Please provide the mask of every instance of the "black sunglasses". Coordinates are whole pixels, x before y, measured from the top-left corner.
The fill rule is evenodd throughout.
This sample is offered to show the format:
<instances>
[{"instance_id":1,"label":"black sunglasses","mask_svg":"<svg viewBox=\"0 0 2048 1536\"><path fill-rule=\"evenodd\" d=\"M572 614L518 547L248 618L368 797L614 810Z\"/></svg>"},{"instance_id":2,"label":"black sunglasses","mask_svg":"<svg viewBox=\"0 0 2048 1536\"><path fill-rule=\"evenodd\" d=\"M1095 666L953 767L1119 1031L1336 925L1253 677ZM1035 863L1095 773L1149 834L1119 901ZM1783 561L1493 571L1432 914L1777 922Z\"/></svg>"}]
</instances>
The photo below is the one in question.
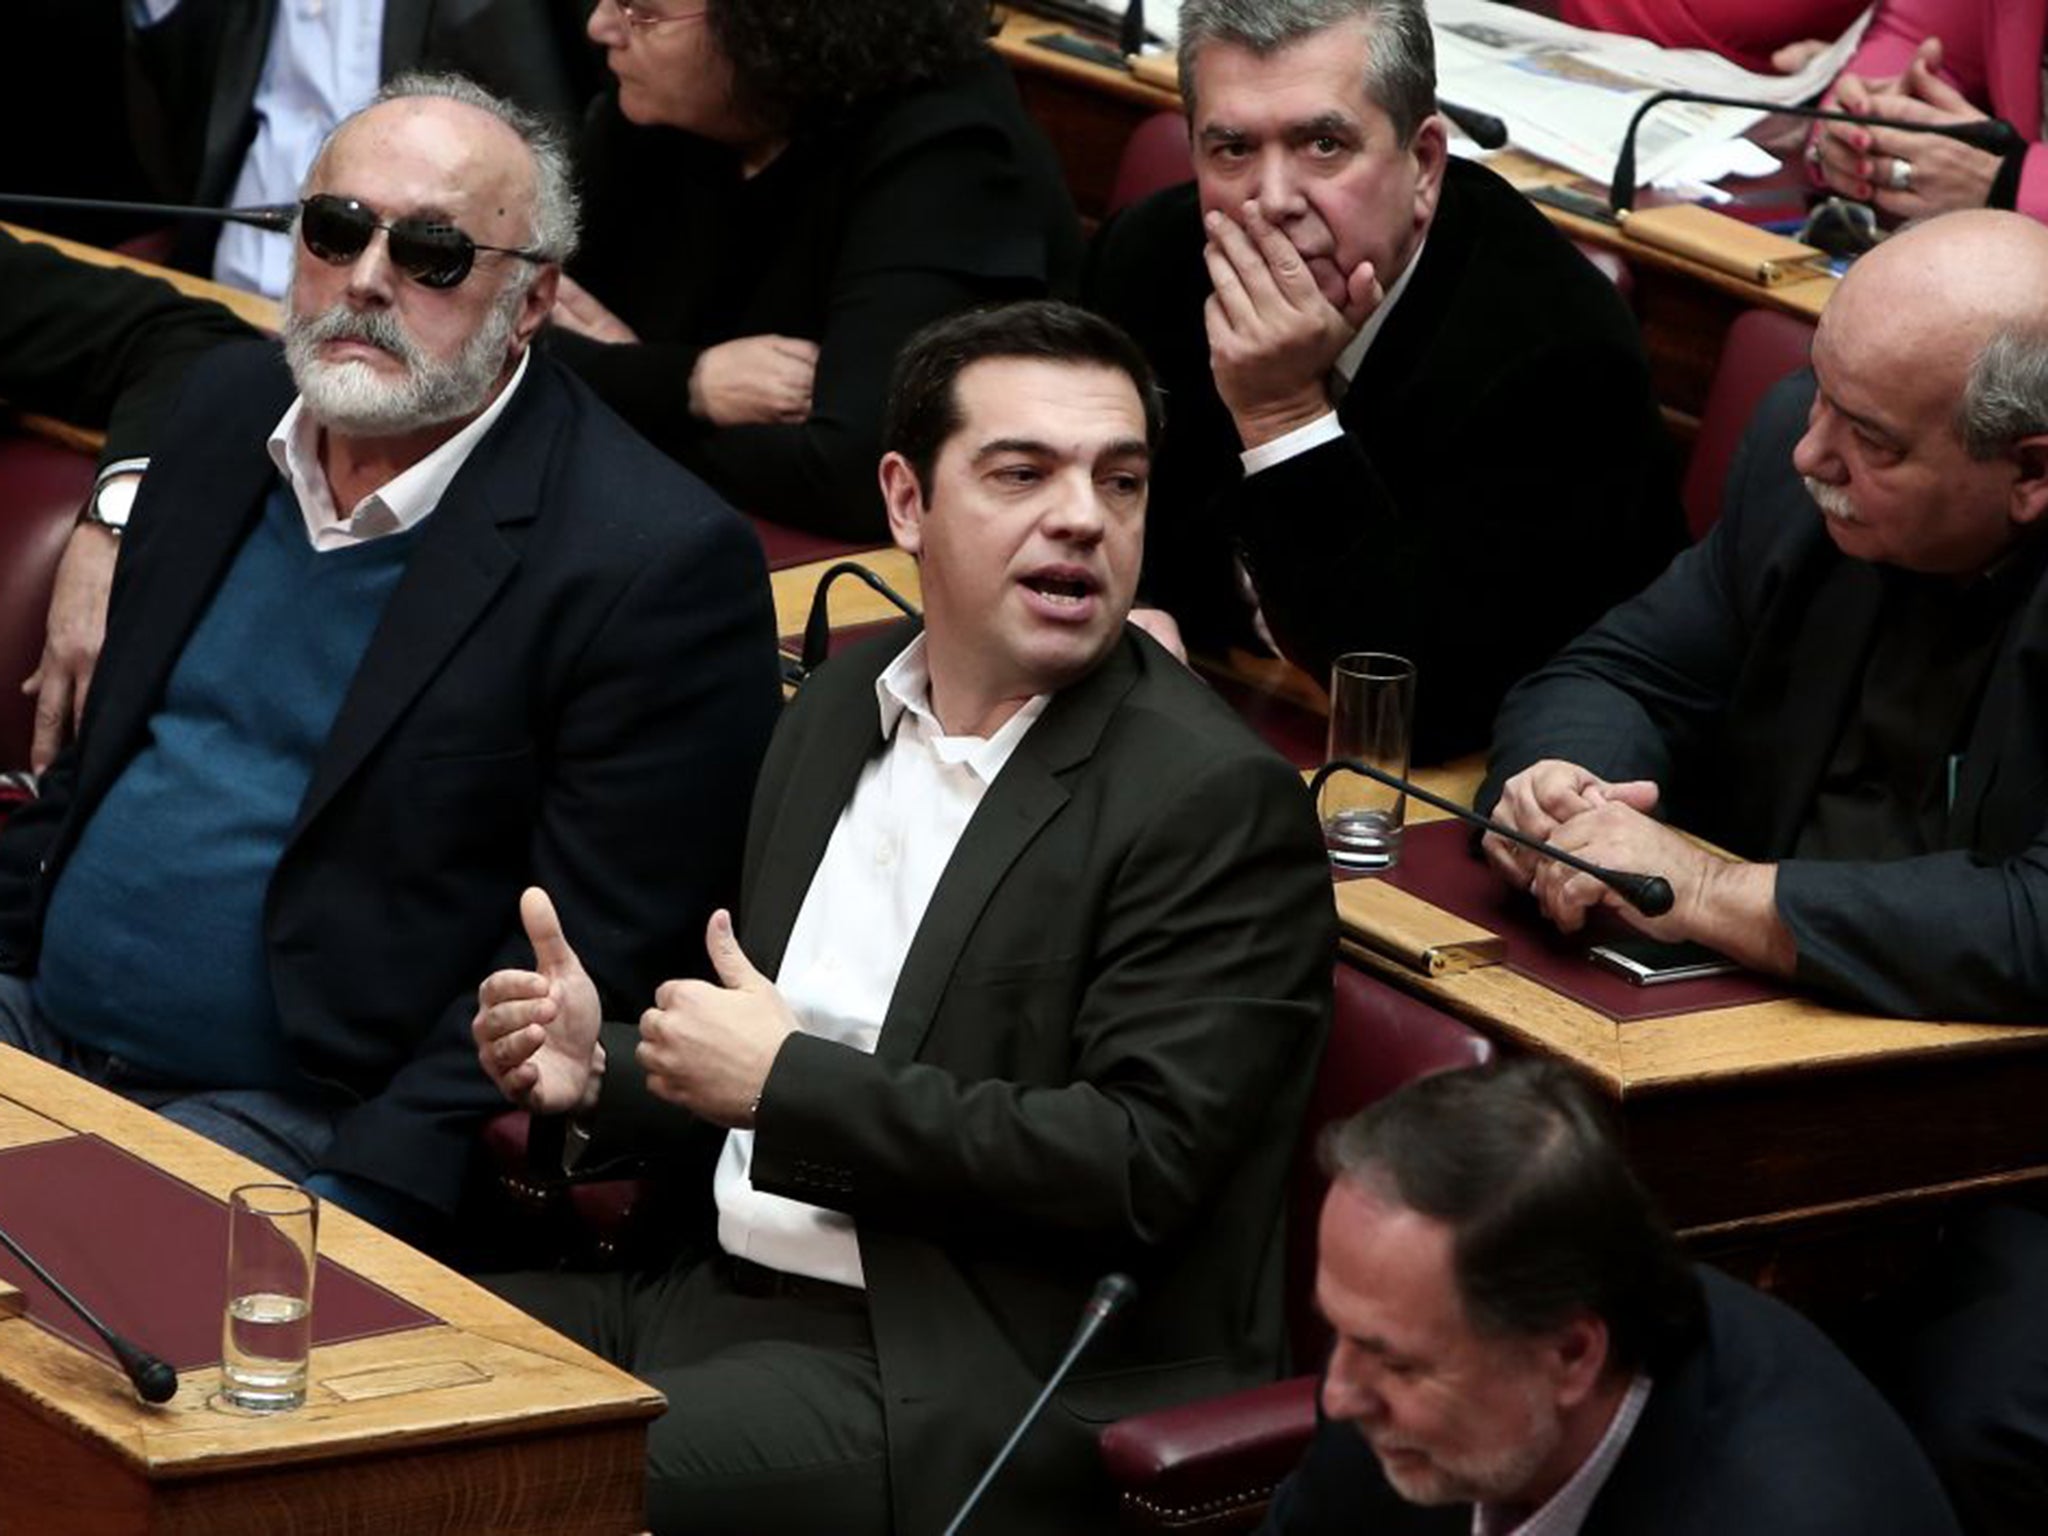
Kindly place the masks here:
<instances>
[{"instance_id":1,"label":"black sunglasses","mask_svg":"<svg viewBox=\"0 0 2048 1536\"><path fill-rule=\"evenodd\" d=\"M375 212L358 201L331 194L316 194L301 201L298 221L300 238L309 252L332 265L355 262L378 230L387 231L389 256L396 268L429 289L448 289L463 283L480 251L494 252L537 263L550 259L537 251L482 245L452 224L424 217L403 217L388 222L380 221Z\"/></svg>"}]
</instances>

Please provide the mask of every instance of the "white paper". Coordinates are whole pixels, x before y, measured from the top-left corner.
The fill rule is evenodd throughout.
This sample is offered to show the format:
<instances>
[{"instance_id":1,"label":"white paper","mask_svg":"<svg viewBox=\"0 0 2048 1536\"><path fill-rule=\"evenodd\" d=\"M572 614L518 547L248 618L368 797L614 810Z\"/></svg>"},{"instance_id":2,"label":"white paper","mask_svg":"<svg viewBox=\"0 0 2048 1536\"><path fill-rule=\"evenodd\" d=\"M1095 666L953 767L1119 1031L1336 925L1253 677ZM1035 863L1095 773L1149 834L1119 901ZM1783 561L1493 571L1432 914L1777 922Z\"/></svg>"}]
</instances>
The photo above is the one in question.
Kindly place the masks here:
<instances>
[{"instance_id":1,"label":"white paper","mask_svg":"<svg viewBox=\"0 0 2048 1536\"><path fill-rule=\"evenodd\" d=\"M1757 74L1705 51L1665 49L1646 40L1581 29L1490 0L1430 0L1441 98L1502 118L1512 146L1603 184L1610 180L1628 121L1644 98L1661 89L1689 90L1795 106L1818 95L1842 68L1860 40L1871 13L1867 10L1836 43L1795 75ZM1691 160L1704 146L1738 139L1766 113L1674 101L1661 105L1646 118L1637 134L1636 173L1639 185L1679 176L1696 180Z\"/></svg>"}]
</instances>

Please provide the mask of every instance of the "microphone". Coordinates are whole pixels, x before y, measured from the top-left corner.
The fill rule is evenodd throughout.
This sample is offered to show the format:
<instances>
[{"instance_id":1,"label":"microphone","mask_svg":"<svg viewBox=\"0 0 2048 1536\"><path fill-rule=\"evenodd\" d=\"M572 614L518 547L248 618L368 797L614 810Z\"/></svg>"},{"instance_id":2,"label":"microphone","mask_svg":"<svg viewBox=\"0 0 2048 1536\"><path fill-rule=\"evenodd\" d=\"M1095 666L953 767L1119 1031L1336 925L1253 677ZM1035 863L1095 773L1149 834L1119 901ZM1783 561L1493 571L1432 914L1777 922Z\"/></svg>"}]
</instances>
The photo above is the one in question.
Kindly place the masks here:
<instances>
[{"instance_id":1,"label":"microphone","mask_svg":"<svg viewBox=\"0 0 2048 1536\"><path fill-rule=\"evenodd\" d=\"M786 681L799 683L825 661L829 649L830 629L828 596L830 588L841 576L854 575L910 618L920 617L919 610L876 573L855 560L837 562L826 570L815 589L804 629L800 656L794 676L786 676Z\"/></svg>"},{"instance_id":2,"label":"microphone","mask_svg":"<svg viewBox=\"0 0 2048 1536\"><path fill-rule=\"evenodd\" d=\"M1121 24L1118 45L1121 53L1127 57L1142 53L1146 40L1147 31L1145 21L1144 0L1129 0Z\"/></svg>"},{"instance_id":3,"label":"microphone","mask_svg":"<svg viewBox=\"0 0 2048 1536\"><path fill-rule=\"evenodd\" d=\"M67 1307L85 1322L111 1349L139 1397L145 1402L158 1404L169 1401L178 1390L178 1374L167 1362L113 1331L4 1231L0 1229L0 1244L10 1252Z\"/></svg>"},{"instance_id":4,"label":"microphone","mask_svg":"<svg viewBox=\"0 0 2048 1536\"><path fill-rule=\"evenodd\" d=\"M0 193L0 206L61 209L83 212L97 212L144 215L161 218L209 220L242 224L274 232L289 232L297 215L297 204L266 205L225 209L196 206L93 199L32 194Z\"/></svg>"},{"instance_id":5,"label":"microphone","mask_svg":"<svg viewBox=\"0 0 2048 1536\"><path fill-rule=\"evenodd\" d=\"M1102 1326L1135 1294L1136 1286L1127 1274L1114 1272L1104 1275L1094 1287L1066 1353L944 1531L943 1536L956 1536L988 1487Z\"/></svg>"},{"instance_id":6,"label":"microphone","mask_svg":"<svg viewBox=\"0 0 2048 1536\"><path fill-rule=\"evenodd\" d=\"M1635 141L1640 124L1650 111L1665 102L1682 101L1780 113L1805 119L1842 122L1928 134L1949 138L2000 156L2009 156L2026 148L2026 140L2010 123L1996 117L1963 124L1931 124L1902 122L1873 115L1847 113L1830 108L1784 105L1683 90L1659 90L1646 98L1631 117L1624 133L1610 184L1610 205L1617 217L1632 210L1635 193Z\"/></svg>"},{"instance_id":7,"label":"microphone","mask_svg":"<svg viewBox=\"0 0 2048 1536\"><path fill-rule=\"evenodd\" d=\"M1661 876L1605 869L1542 840L1530 836L1356 758L1336 758L1319 767L1308 783L1310 796L1315 800L1327 778L1338 772L1350 772L1412 796L1471 825L1493 833L1602 882L1647 917L1661 916L1670 911L1676 898L1668 880Z\"/></svg>"},{"instance_id":8,"label":"microphone","mask_svg":"<svg viewBox=\"0 0 2048 1536\"><path fill-rule=\"evenodd\" d=\"M1483 149L1491 150L1503 147L1508 142L1508 133L1504 122L1499 117L1438 98L1438 110Z\"/></svg>"}]
</instances>

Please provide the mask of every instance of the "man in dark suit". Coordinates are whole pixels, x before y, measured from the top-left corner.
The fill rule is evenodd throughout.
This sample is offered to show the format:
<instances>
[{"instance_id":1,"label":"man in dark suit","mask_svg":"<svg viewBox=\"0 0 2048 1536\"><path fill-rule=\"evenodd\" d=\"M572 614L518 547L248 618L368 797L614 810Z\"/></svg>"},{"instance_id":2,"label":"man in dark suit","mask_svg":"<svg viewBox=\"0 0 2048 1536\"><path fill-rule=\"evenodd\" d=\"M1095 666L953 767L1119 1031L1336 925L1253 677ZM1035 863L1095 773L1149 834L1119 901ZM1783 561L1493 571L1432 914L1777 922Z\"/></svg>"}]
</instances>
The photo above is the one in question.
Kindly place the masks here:
<instances>
[{"instance_id":1,"label":"man in dark suit","mask_svg":"<svg viewBox=\"0 0 2048 1536\"><path fill-rule=\"evenodd\" d=\"M309 150L383 83L413 70L456 71L567 128L604 83L604 70L582 35L589 0L325 0L320 6L288 6L281 0L124 0L121 9L129 56L130 117L138 155L160 197L210 206L285 200L307 167L294 146ZM192 223L178 230L177 262L196 271L212 271L220 226ZM275 238L247 231L234 236L250 242L221 280L255 287L254 243Z\"/></svg>"},{"instance_id":2,"label":"man in dark suit","mask_svg":"<svg viewBox=\"0 0 2048 1536\"><path fill-rule=\"evenodd\" d=\"M1140 559L1156 402L1142 357L1113 326L1066 306L1039 302L942 321L913 341L898 372L880 477L897 543L919 556L927 618L837 658L804 687L779 728L755 798L738 932L721 912L707 935L720 983L668 982L637 1026L605 1025L542 895L526 898L540 971L490 977L477 1026L481 1058L510 1094L541 1109L584 1112L594 1143L711 1152L718 1231L656 1275L510 1281L513 1298L621 1359L669 1394L649 1447L656 1531L937 1533L1061 1355L1097 1276L1127 1269L1140 1293L1036 1427L973 1520L987 1532L1107 1530L1114 1510L1096 1464L1094 1426L1137 1409L1269 1377L1280 1363L1279 1273L1282 1176L1324 1030L1333 929L1326 863L1300 781L1176 661L1124 623Z\"/></svg>"},{"instance_id":3,"label":"man in dark suit","mask_svg":"<svg viewBox=\"0 0 2048 1536\"><path fill-rule=\"evenodd\" d=\"M1322 1421L1305 1461L1276 1494L1265 1529L1269 1536L1447 1536L1516 1531L1562 1536L1715 1536L1764 1531L1783 1536L1954 1536L1957 1525L1928 1463L1895 1415L1818 1330L1781 1305L1717 1273L1689 1268L1579 1082L1560 1065L1524 1060L1425 1077L1347 1123L1328 1143L1335 1176L1321 1216L1317 1297L1337 1336L1320 1391Z\"/></svg>"},{"instance_id":4,"label":"man in dark suit","mask_svg":"<svg viewBox=\"0 0 2048 1536\"><path fill-rule=\"evenodd\" d=\"M1815 339L1813 376L1791 380L1763 404L1730 477L1723 518L1640 597L1618 608L1508 698L1482 803L1506 821L1606 865L1666 874L1678 897L1669 917L1621 916L1661 937L1691 938L1875 1012L2042 1023L2048 945L2048 563L2048 230L2016 214L1979 211L1943 216L1903 232L1859 263L1832 298ZM2030 1533L2048 1523L2048 1327L2039 1301L2048 1280L2048 1223L2035 1211L2004 1206L1952 1223L1937 1295L1899 1339L1896 1397L1930 1446L1970 1530ZM1570 929L1602 898L1503 848L1488 849L1500 870ZM1739 863L1709 856L1660 817L1739 855Z\"/></svg>"},{"instance_id":5,"label":"man in dark suit","mask_svg":"<svg viewBox=\"0 0 2048 1536\"><path fill-rule=\"evenodd\" d=\"M1478 749L1504 690L1606 607L1654 575L1683 538L1666 446L1633 320L1609 284L1508 185L1480 166L1446 159L1444 121L1435 114L1432 42L1421 0L1356 0L1341 20L1320 0L1189 0L1179 26L1197 184L1166 191L1128 211L1105 232L1092 266L1091 303L1131 330L1157 366L1175 415L1157 481L1145 596L1173 613L1197 646L1249 641L1254 605L1278 650L1322 682L1343 651L1396 651L1418 665L1416 755L1429 761Z\"/></svg>"},{"instance_id":6,"label":"man in dark suit","mask_svg":"<svg viewBox=\"0 0 2048 1536\"><path fill-rule=\"evenodd\" d=\"M0 843L0 1037L95 1078L387 1224L415 1231L456 1203L473 1130L497 1100L466 1038L474 974L526 953L509 905L528 881L548 880L590 937L592 969L609 997L632 997L672 970L682 943L732 888L746 796L776 708L771 611L759 551L743 522L530 349L576 227L565 157L537 124L458 78L412 80L338 130L309 181L284 346L228 347L199 366L154 458L117 571L108 645L81 734Z\"/></svg>"}]
</instances>

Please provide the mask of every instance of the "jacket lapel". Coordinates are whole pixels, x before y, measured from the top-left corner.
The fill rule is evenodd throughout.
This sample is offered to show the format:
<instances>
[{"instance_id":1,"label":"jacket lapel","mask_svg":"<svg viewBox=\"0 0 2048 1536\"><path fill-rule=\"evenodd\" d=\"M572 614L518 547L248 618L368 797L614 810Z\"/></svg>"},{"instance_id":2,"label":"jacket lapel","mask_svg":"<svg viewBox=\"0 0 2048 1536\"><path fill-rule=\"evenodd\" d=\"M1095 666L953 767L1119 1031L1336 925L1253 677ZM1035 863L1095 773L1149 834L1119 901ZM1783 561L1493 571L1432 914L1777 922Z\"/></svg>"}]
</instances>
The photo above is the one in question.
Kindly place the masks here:
<instances>
[{"instance_id":1,"label":"jacket lapel","mask_svg":"<svg viewBox=\"0 0 2048 1536\"><path fill-rule=\"evenodd\" d=\"M1762 798L1756 811L1766 823L1758 846L1774 857L1790 852L1839 737L1841 724L1862 682L1865 656L1872 641L1885 590L1880 571L1868 562L1840 559L1806 604L1782 605L1796 613L1796 633L1780 642L1758 641L1754 653L1790 657L1779 704L1751 745L1770 759L1762 774L1745 774L1749 796Z\"/></svg>"},{"instance_id":2,"label":"jacket lapel","mask_svg":"<svg viewBox=\"0 0 2048 1536\"><path fill-rule=\"evenodd\" d=\"M464 465L421 530L419 540L346 695L319 758L293 830L294 836L317 816L435 676L517 567L524 526L533 520L563 408L559 383L536 357L514 400Z\"/></svg>"},{"instance_id":3,"label":"jacket lapel","mask_svg":"<svg viewBox=\"0 0 2048 1536\"><path fill-rule=\"evenodd\" d=\"M278 476L260 440L254 446L224 433L221 441L235 451L210 453L188 478L198 491L169 482L177 470L166 467L155 491L178 505L170 523L151 530L146 575L120 590L119 621L110 634L108 662L97 675L103 684L92 693L93 750L88 754L79 790L81 803L89 807L135 755L175 665L276 484ZM144 517L151 517L152 492L145 478Z\"/></svg>"},{"instance_id":4,"label":"jacket lapel","mask_svg":"<svg viewBox=\"0 0 2048 1536\"><path fill-rule=\"evenodd\" d=\"M876 1048L878 1058L901 1063L916 1058L966 943L992 897L1026 848L1069 801L1064 776L1093 756L1111 717L1138 678L1136 644L1126 633L1096 672L1059 693L1020 743L975 812L933 892L898 979Z\"/></svg>"},{"instance_id":5,"label":"jacket lapel","mask_svg":"<svg viewBox=\"0 0 2048 1536\"><path fill-rule=\"evenodd\" d=\"M773 831L762 842L769 855L749 861L748 878L754 882L744 905L742 931L748 954L765 975L777 976L800 907L839 819L853 793L862 770L881 745L879 714L872 683L917 630L908 624L890 642L871 649L861 677L868 686L852 686L819 696L815 706L822 712L797 745L802 761L785 777ZM834 661L835 667L852 665L853 656Z\"/></svg>"}]
</instances>

